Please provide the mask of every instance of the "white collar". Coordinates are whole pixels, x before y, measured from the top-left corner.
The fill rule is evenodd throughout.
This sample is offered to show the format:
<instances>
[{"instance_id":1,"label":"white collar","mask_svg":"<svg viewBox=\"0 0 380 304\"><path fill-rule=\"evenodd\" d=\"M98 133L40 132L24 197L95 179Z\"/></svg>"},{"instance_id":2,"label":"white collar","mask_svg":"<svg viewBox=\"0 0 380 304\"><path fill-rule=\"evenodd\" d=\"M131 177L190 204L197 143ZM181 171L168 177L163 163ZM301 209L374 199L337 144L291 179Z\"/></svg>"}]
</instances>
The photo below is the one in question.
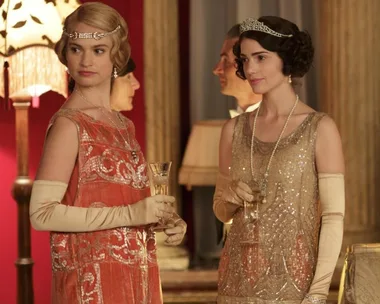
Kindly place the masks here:
<instances>
[{"instance_id":1,"label":"white collar","mask_svg":"<svg viewBox=\"0 0 380 304\"><path fill-rule=\"evenodd\" d=\"M241 107L238 106L236 110L229 110L230 116L232 118L233 118L243 113L245 113L244 112ZM259 106L261 102L261 101L256 103L252 105L251 105L247 108L245 112L251 112L257 109Z\"/></svg>"}]
</instances>

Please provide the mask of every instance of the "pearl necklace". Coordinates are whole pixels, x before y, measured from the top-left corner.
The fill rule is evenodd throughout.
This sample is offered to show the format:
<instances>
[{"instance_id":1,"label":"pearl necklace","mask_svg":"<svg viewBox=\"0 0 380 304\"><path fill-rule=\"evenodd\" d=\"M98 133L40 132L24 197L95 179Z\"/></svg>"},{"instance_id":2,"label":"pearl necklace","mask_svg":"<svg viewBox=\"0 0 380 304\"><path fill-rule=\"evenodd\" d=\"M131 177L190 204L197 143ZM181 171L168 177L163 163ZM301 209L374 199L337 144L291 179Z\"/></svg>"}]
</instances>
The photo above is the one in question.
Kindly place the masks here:
<instances>
[{"instance_id":1,"label":"pearl necklace","mask_svg":"<svg viewBox=\"0 0 380 304\"><path fill-rule=\"evenodd\" d=\"M262 203L266 203L267 188L269 173L270 166L273 159L275 153L281 140L286 129L290 119L297 105L299 100L299 96L297 94L296 96L296 100L289 114L280 134L275 144L268 162L260 188L262 199ZM258 116L261 106L261 102L260 105L257 110L254 120L253 125L251 143L250 152L250 158L251 170L252 178L254 174L253 161L253 149L256 126Z\"/></svg>"},{"instance_id":2,"label":"pearl necklace","mask_svg":"<svg viewBox=\"0 0 380 304\"><path fill-rule=\"evenodd\" d=\"M104 107L100 107L89 101L83 94L79 89L75 89L75 90L84 101L98 109L102 110L101 111L104 115L111 123L116 129L122 138L124 142L126 148L130 151L132 158L135 163L139 161L138 156L136 151L132 149L129 134L128 137L128 142L125 138L117 125L114 121L108 114L108 113ZM121 117L120 118L120 113L116 113L121 123L123 123L123 121Z\"/></svg>"}]
</instances>

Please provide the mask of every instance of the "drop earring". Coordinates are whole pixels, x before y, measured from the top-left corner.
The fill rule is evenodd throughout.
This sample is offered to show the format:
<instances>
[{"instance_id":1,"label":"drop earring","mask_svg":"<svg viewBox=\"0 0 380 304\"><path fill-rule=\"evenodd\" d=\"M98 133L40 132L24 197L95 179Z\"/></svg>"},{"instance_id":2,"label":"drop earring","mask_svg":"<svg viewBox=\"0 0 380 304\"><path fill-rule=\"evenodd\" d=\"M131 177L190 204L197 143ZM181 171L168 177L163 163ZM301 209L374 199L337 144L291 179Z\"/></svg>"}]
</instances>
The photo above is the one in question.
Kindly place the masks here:
<instances>
[{"instance_id":1,"label":"drop earring","mask_svg":"<svg viewBox=\"0 0 380 304\"><path fill-rule=\"evenodd\" d=\"M117 70L115 66L113 72L113 77L115 80L118 76Z\"/></svg>"},{"instance_id":2,"label":"drop earring","mask_svg":"<svg viewBox=\"0 0 380 304\"><path fill-rule=\"evenodd\" d=\"M291 84L292 82L292 78L290 74L288 77L288 83Z\"/></svg>"}]
</instances>

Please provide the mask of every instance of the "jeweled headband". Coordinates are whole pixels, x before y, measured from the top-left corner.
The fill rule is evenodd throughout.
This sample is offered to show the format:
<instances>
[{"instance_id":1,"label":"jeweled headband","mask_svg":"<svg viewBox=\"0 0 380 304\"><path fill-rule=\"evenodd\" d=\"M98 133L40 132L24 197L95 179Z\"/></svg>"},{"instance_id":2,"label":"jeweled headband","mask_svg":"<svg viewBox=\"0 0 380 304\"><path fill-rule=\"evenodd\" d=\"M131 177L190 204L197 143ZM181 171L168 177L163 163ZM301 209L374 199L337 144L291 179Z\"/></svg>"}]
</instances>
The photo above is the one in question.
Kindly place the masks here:
<instances>
[{"instance_id":1,"label":"jeweled headband","mask_svg":"<svg viewBox=\"0 0 380 304\"><path fill-rule=\"evenodd\" d=\"M269 34L270 35L282 38L283 37L291 37L294 35L290 34L288 35L279 33L273 30L264 24L264 23L257 20L253 18L248 18L241 23L239 29L241 34L247 31L257 31Z\"/></svg>"},{"instance_id":2,"label":"jeweled headband","mask_svg":"<svg viewBox=\"0 0 380 304\"><path fill-rule=\"evenodd\" d=\"M100 39L113 34L119 30L121 28L119 24L115 29L109 32L99 32L87 33L83 33L75 31L71 33L68 33L64 27L63 31L63 34L74 40L79 39L91 39L100 40Z\"/></svg>"}]
</instances>

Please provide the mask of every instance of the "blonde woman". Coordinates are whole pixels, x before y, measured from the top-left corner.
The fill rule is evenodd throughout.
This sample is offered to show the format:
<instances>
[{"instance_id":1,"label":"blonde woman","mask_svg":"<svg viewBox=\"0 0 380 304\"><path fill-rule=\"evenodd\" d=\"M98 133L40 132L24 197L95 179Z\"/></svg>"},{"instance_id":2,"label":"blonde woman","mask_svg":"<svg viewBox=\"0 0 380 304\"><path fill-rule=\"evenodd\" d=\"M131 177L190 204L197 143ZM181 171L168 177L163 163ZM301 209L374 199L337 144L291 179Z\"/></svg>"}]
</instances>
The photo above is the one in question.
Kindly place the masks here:
<instances>
[{"instance_id":1,"label":"blonde woman","mask_svg":"<svg viewBox=\"0 0 380 304\"><path fill-rule=\"evenodd\" d=\"M83 303L126 304L131 303L162 303L161 289L157 261L154 227L160 220L175 219L182 233L168 237L167 242L174 245L181 241L186 227L170 205L176 199L171 196L150 196L144 156L136 139L133 123L111 109L110 102L111 81L126 67L130 54L127 25L123 19L113 8L101 3L90 2L82 5L65 19L63 34L56 46L56 52L61 62L66 65L75 83L73 92L60 110L54 115L48 128L43 154L33 187L30 209L30 217L33 227L38 230L51 231L51 248L53 277L52 288L52 303L68 304Z\"/></svg>"}]
</instances>

